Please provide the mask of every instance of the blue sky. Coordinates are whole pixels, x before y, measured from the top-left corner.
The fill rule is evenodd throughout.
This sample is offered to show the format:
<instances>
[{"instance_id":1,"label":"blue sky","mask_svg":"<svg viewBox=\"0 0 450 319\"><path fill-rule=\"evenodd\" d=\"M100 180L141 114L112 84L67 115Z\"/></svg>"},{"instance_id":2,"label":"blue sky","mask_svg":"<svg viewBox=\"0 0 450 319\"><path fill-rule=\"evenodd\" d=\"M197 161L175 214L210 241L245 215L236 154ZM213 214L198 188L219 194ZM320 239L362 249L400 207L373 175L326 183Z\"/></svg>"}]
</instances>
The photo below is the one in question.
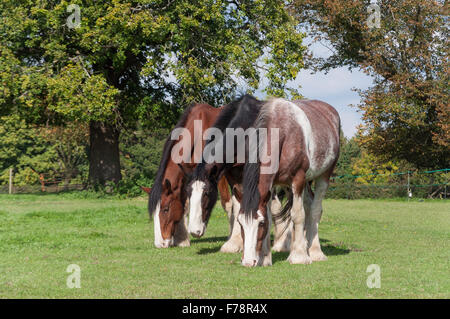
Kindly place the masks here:
<instances>
[{"instance_id":1,"label":"blue sky","mask_svg":"<svg viewBox=\"0 0 450 319\"><path fill-rule=\"evenodd\" d=\"M352 137L356 132L356 126L361 123L361 114L357 112L357 108L349 105L357 105L360 101L360 97L358 93L353 91L353 88L365 89L372 85L372 78L357 69L350 71L347 68L338 68L331 71L327 74L323 73L310 74L309 70L302 70L293 84L301 85L300 93L310 99L316 99L324 101L335 107L340 114L342 127L345 137Z\"/></svg>"},{"instance_id":2,"label":"blue sky","mask_svg":"<svg viewBox=\"0 0 450 319\"><path fill-rule=\"evenodd\" d=\"M327 74L320 72L313 74L308 70L303 70L298 74L297 78L289 83L289 87L296 87L301 86L300 93L308 99L317 99L328 103L334 107L340 114L343 132L346 137L352 137L356 132L356 128L361 122L361 116L356 107L352 107L349 105L357 105L360 101L360 95L351 89L355 88L360 89L366 89L372 85L372 78L357 69L350 70L346 67L342 67L331 70ZM315 43L310 48L314 55L324 57L328 56L330 53L329 49L319 43ZM265 98L265 94L258 90L255 95L260 98ZM309 43L310 39L306 39L305 43ZM261 87L265 82L263 79Z\"/></svg>"}]
</instances>

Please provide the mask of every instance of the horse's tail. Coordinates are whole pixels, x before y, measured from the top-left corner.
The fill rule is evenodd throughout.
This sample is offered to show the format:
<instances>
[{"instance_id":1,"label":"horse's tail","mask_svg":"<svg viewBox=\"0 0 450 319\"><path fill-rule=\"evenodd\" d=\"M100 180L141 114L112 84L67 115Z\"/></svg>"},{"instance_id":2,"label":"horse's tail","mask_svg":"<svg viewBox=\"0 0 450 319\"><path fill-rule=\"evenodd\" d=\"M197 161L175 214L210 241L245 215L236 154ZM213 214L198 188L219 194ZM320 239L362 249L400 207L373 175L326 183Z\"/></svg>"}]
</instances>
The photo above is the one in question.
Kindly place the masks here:
<instances>
[{"instance_id":1,"label":"horse's tail","mask_svg":"<svg viewBox=\"0 0 450 319\"><path fill-rule=\"evenodd\" d=\"M278 214L273 214L273 219L276 224L282 224L286 222L291 220L291 216L290 211L292 209L293 203L293 194L292 190L289 190L288 193L286 202ZM311 199L315 198L314 197L314 193L312 189L312 181L310 181L305 184L305 192L309 193L306 195L305 193L305 196L307 196ZM286 231L289 226L290 222L287 222L282 232L283 233Z\"/></svg>"},{"instance_id":2,"label":"horse's tail","mask_svg":"<svg viewBox=\"0 0 450 319\"><path fill-rule=\"evenodd\" d=\"M287 199L286 203L282 206L281 210L276 214L273 214L273 219L276 224L281 224L287 220L291 218L290 213L290 211L293 205L293 194L291 190L289 190L287 195Z\"/></svg>"},{"instance_id":3,"label":"horse's tail","mask_svg":"<svg viewBox=\"0 0 450 319\"><path fill-rule=\"evenodd\" d=\"M154 183L151 189L149 196L148 209L150 217L151 217L155 210L160 200L162 192L162 186L164 174L170 157L172 148L176 141L171 138L171 133L170 133L165 142L163 150L163 154L155 178ZM175 129L177 128L184 127L192 110L197 104L192 104L184 111L181 117L171 132Z\"/></svg>"}]
</instances>

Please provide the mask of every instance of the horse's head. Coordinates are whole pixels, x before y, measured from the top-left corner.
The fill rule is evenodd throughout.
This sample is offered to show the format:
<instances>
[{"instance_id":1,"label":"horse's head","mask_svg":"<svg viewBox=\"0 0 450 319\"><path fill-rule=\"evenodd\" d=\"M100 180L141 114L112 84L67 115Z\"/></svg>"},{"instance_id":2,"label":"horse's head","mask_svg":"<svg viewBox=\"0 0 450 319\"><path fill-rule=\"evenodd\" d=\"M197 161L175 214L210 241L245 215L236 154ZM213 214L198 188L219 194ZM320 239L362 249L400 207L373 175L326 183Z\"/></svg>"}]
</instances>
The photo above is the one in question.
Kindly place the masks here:
<instances>
[{"instance_id":1,"label":"horse's head","mask_svg":"<svg viewBox=\"0 0 450 319\"><path fill-rule=\"evenodd\" d=\"M237 220L241 228L241 234L243 239L244 245L242 260L242 265L249 267L271 265L270 238L271 215L268 211L268 205L270 202L271 192L269 191L264 198L261 198L257 195L250 198L244 197L242 202L241 209L238 215ZM234 195L239 199L239 193L235 191ZM250 201L252 205L248 205ZM246 190L244 187L244 194Z\"/></svg>"},{"instance_id":2,"label":"horse's head","mask_svg":"<svg viewBox=\"0 0 450 319\"><path fill-rule=\"evenodd\" d=\"M188 229L192 236L197 237L201 237L204 233L213 208L217 200L218 195L217 184L218 178L217 173L218 169L216 165L212 164L199 164L190 178L189 183L188 181L186 192L189 199L189 222Z\"/></svg>"},{"instance_id":3,"label":"horse's head","mask_svg":"<svg viewBox=\"0 0 450 319\"><path fill-rule=\"evenodd\" d=\"M155 246L158 248L166 248L172 246L174 243L174 236L176 227L180 221L182 221L184 213L184 205L185 199L183 194L181 185L173 185L166 177L161 186L160 198L153 199L154 204L152 213L154 217L154 224ZM149 203L152 203L152 195L150 191L150 199ZM152 205L148 206L152 208Z\"/></svg>"}]
</instances>

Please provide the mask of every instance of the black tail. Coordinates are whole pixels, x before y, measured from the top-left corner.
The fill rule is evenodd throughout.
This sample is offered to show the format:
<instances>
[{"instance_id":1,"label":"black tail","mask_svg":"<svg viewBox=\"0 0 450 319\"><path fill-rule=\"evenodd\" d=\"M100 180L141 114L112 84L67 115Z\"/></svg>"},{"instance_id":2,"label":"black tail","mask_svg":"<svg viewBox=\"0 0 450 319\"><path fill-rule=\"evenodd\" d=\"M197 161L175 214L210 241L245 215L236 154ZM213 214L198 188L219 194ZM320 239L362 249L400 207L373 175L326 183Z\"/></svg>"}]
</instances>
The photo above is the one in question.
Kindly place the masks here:
<instances>
[{"instance_id":1,"label":"black tail","mask_svg":"<svg viewBox=\"0 0 450 319\"><path fill-rule=\"evenodd\" d=\"M287 201L278 214L273 214L273 219L276 224L280 224L283 223L288 220L290 221L291 220L291 216L290 211L293 205L293 194L292 189L288 191ZM310 181L305 184L306 191L313 200L314 197L314 193L312 190L312 181ZM287 222L282 232L283 233L286 231L289 226L289 222L288 224Z\"/></svg>"}]
</instances>

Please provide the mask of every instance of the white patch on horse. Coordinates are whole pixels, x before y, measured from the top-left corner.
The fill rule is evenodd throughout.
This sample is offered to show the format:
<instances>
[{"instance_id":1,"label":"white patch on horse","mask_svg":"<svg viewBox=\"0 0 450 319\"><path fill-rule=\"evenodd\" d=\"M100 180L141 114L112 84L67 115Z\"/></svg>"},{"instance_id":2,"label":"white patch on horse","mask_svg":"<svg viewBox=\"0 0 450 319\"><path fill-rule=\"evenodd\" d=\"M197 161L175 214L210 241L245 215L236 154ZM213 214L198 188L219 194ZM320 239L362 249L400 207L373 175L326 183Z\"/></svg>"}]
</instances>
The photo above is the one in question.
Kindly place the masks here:
<instances>
[{"instance_id":1,"label":"white patch on horse","mask_svg":"<svg viewBox=\"0 0 450 319\"><path fill-rule=\"evenodd\" d=\"M309 179L309 177L315 175L317 168L317 164L315 158L316 144L314 138L311 124L306 114L300 107L293 103L283 99L279 99L288 104L290 108L294 118L300 127L303 133L304 140L306 153L307 157L308 157L310 166L306 173L306 178Z\"/></svg>"},{"instance_id":2,"label":"white patch on horse","mask_svg":"<svg viewBox=\"0 0 450 319\"><path fill-rule=\"evenodd\" d=\"M166 243L165 242L163 238L161 233L160 220L159 213L160 215L160 202L158 202L158 203L155 210L154 217L154 233L155 239L154 243L157 248L165 248Z\"/></svg>"},{"instance_id":3,"label":"white patch on horse","mask_svg":"<svg viewBox=\"0 0 450 319\"><path fill-rule=\"evenodd\" d=\"M192 185L192 192L189 201L190 210L189 215L189 232L194 236L199 237L203 235L205 229L205 225L202 219L202 214L201 199L204 191L205 183L201 181L195 181Z\"/></svg>"},{"instance_id":4,"label":"white patch on horse","mask_svg":"<svg viewBox=\"0 0 450 319\"><path fill-rule=\"evenodd\" d=\"M245 266L256 266L259 261L259 257L256 250L258 230L260 223L264 222L264 218L259 210L257 212L258 218L256 219L251 218L247 218L243 215L239 214L238 218L240 223L244 230L245 237L244 242L244 257L241 263Z\"/></svg>"}]
</instances>

